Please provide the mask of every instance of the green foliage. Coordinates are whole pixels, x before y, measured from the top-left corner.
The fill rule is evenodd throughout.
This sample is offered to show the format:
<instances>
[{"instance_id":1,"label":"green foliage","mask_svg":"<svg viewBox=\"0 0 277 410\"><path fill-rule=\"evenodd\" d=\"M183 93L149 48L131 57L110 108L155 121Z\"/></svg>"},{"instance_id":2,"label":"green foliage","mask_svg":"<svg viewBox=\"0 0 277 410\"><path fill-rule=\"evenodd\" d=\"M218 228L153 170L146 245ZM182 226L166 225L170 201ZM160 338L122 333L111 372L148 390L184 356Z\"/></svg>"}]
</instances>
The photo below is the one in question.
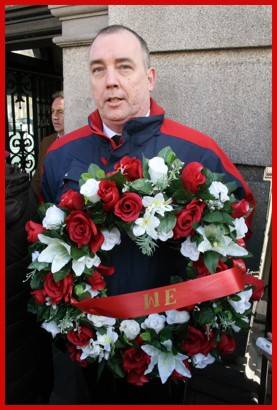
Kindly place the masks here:
<instances>
[{"instance_id":1,"label":"green foliage","mask_svg":"<svg viewBox=\"0 0 277 410\"><path fill-rule=\"evenodd\" d=\"M212 251L208 251L204 253L204 263L210 273L214 273L216 270L221 255L216 252Z\"/></svg>"},{"instance_id":2,"label":"green foliage","mask_svg":"<svg viewBox=\"0 0 277 410\"><path fill-rule=\"evenodd\" d=\"M214 211L212 212L208 212L204 215L202 219L204 222L215 223L221 223L230 225L233 224L234 219L227 213L226 212L218 211Z\"/></svg>"}]
</instances>

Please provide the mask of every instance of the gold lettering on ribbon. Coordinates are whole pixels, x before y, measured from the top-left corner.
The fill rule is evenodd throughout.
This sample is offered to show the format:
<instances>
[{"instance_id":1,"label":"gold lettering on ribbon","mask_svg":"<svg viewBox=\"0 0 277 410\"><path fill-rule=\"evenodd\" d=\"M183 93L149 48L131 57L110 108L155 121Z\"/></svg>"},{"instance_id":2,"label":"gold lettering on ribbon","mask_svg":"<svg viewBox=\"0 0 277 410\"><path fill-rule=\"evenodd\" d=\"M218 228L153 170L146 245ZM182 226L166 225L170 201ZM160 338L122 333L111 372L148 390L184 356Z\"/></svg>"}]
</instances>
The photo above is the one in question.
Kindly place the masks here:
<instances>
[{"instance_id":1,"label":"gold lettering on ribbon","mask_svg":"<svg viewBox=\"0 0 277 410\"><path fill-rule=\"evenodd\" d=\"M171 292L176 292L176 288L171 288L173 289L166 289L165 292L165 306L169 305L176 304L177 301L176 300L175 295Z\"/></svg>"},{"instance_id":2,"label":"gold lettering on ribbon","mask_svg":"<svg viewBox=\"0 0 277 410\"><path fill-rule=\"evenodd\" d=\"M144 309L146 310L152 307L150 306L156 307L160 306L159 299L159 294L158 292L154 292L151 296L151 294L144 294Z\"/></svg>"}]
</instances>

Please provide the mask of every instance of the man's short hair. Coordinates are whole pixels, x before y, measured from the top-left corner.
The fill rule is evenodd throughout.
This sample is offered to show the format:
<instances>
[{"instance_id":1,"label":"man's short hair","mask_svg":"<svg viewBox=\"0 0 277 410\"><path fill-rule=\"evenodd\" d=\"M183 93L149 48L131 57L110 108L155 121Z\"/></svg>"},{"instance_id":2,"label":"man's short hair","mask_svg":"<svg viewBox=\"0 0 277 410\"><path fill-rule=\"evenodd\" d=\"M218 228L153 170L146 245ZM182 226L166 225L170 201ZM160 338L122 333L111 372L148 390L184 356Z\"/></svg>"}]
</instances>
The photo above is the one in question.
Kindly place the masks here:
<instances>
[{"instance_id":1,"label":"man's short hair","mask_svg":"<svg viewBox=\"0 0 277 410\"><path fill-rule=\"evenodd\" d=\"M63 90L59 90L61 91L56 91L56 92L52 94L52 102L57 98L63 98L64 100L64 95Z\"/></svg>"},{"instance_id":2,"label":"man's short hair","mask_svg":"<svg viewBox=\"0 0 277 410\"><path fill-rule=\"evenodd\" d=\"M148 46L146 42L140 35L130 28L123 25L111 25L105 27L99 31L93 41L95 41L98 36L106 34L110 34L125 30L131 33L137 38L140 43L144 56L144 60L146 68L150 68L150 54Z\"/></svg>"}]
</instances>

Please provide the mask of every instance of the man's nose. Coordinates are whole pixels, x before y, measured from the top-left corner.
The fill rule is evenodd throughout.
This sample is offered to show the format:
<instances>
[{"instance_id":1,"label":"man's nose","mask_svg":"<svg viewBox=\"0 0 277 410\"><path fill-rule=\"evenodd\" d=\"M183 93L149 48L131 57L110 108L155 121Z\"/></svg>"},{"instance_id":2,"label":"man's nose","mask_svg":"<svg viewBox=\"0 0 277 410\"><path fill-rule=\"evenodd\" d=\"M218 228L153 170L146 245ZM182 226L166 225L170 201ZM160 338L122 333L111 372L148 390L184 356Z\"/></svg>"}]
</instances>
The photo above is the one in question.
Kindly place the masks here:
<instances>
[{"instance_id":1,"label":"man's nose","mask_svg":"<svg viewBox=\"0 0 277 410\"><path fill-rule=\"evenodd\" d=\"M106 86L109 87L113 87L118 86L118 75L115 69L113 68L108 68L106 72Z\"/></svg>"}]
</instances>

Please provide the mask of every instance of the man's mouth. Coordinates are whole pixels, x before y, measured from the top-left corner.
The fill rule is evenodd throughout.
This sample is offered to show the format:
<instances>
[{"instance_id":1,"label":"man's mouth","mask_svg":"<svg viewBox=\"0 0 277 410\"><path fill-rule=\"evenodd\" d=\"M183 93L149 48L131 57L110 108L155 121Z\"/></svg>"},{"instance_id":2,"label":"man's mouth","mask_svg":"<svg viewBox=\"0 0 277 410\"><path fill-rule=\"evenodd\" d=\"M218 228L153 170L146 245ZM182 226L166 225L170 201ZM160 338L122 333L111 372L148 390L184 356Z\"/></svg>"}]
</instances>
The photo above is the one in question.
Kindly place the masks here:
<instances>
[{"instance_id":1,"label":"man's mouth","mask_svg":"<svg viewBox=\"0 0 277 410\"><path fill-rule=\"evenodd\" d=\"M122 98L115 97L111 97L106 100L108 102L114 103L119 102L123 100Z\"/></svg>"}]
</instances>

